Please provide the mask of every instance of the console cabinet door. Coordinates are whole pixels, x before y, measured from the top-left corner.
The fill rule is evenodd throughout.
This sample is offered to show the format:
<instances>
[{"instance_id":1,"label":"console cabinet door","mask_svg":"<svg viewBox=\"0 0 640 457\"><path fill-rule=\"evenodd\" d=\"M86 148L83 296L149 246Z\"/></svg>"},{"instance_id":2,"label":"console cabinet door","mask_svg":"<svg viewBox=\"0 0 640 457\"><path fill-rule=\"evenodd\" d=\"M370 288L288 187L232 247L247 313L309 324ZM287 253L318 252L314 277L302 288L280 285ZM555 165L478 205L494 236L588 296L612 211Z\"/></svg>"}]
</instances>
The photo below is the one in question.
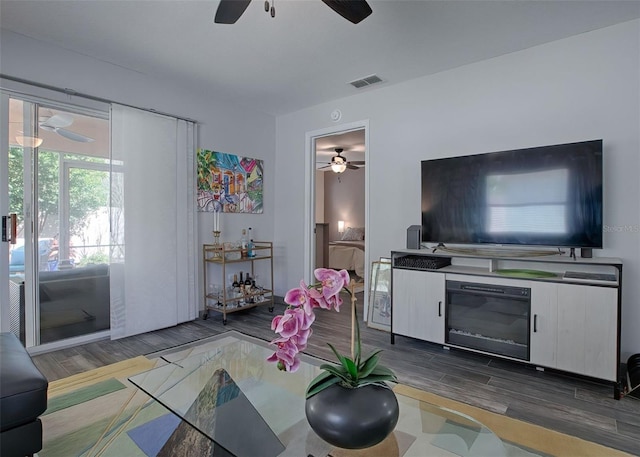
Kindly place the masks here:
<instances>
[{"instance_id":1,"label":"console cabinet door","mask_svg":"<svg viewBox=\"0 0 640 457\"><path fill-rule=\"evenodd\" d=\"M557 325L557 284L540 282L531 284L530 352L530 362L544 367L555 368L557 363L556 359Z\"/></svg>"},{"instance_id":2,"label":"console cabinet door","mask_svg":"<svg viewBox=\"0 0 640 457\"><path fill-rule=\"evenodd\" d=\"M398 334L433 342L443 344L445 332L444 310L445 294L445 275L440 273L432 273L421 271L394 269L393 273L392 294L393 298L392 309L392 332Z\"/></svg>"},{"instance_id":3,"label":"console cabinet door","mask_svg":"<svg viewBox=\"0 0 640 457\"><path fill-rule=\"evenodd\" d=\"M568 371L611 381L616 381L617 366L617 289L604 287L558 284L558 327L557 350L557 368Z\"/></svg>"}]
</instances>

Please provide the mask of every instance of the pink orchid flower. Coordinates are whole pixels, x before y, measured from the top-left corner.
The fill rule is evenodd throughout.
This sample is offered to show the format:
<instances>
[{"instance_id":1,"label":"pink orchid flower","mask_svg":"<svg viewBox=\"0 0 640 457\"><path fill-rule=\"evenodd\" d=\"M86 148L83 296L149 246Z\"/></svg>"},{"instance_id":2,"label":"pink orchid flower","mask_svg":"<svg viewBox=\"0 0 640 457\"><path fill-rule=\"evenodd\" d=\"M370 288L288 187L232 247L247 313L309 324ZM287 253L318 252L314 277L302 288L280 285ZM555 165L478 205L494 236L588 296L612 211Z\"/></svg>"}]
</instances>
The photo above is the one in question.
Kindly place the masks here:
<instances>
[{"instance_id":1,"label":"pink orchid flower","mask_svg":"<svg viewBox=\"0 0 640 457\"><path fill-rule=\"evenodd\" d=\"M325 309L331 309L330 305L326 302L325 298L321 292L315 289L309 289L309 295L311 299L311 304L314 309L319 307Z\"/></svg>"},{"instance_id":2,"label":"pink orchid flower","mask_svg":"<svg viewBox=\"0 0 640 457\"><path fill-rule=\"evenodd\" d=\"M308 328L310 329L302 330L297 334L293 336L290 340L295 344L299 351L306 349L308 339L312 333L312 329Z\"/></svg>"},{"instance_id":3,"label":"pink orchid flower","mask_svg":"<svg viewBox=\"0 0 640 457\"><path fill-rule=\"evenodd\" d=\"M314 300L310 294L310 292L315 292L314 290L310 290L304 282L305 281L301 281L299 288L292 289L287 292L284 298L284 302L295 307L302 307L307 314L311 314Z\"/></svg>"},{"instance_id":4,"label":"pink orchid flower","mask_svg":"<svg viewBox=\"0 0 640 457\"><path fill-rule=\"evenodd\" d=\"M315 277L321 282L322 288L322 297L323 299L320 303L320 307L327 309L335 308L337 312L342 303L342 299L339 296L341 289L347 286L349 281L349 276L347 270L336 271L331 269L319 268L314 271Z\"/></svg>"},{"instance_id":5,"label":"pink orchid flower","mask_svg":"<svg viewBox=\"0 0 640 457\"><path fill-rule=\"evenodd\" d=\"M274 317L272 321L271 327L275 332L280 334L284 338L288 339L302 331L309 329L315 318L314 314L309 315L301 308L286 309L284 315Z\"/></svg>"},{"instance_id":6,"label":"pink orchid flower","mask_svg":"<svg viewBox=\"0 0 640 457\"><path fill-rule=\"evenodd\" d=\"M349 284L350 279L346 270L337 271L321 268L314 271L315 276L320 283L321 291L314 287L309 288L304 281L300 281L300 287L289 290L286 294L284 300L289 306L282 315L274 317L271 324L271 329L281 336L270 342L277 346L276 352L269 357L267 361L276 362L279 370L292 372L297 370L300 364L298 353L306 348L308 339L312 333L311 326L315 320L314 308L334 309L338 312L340 306L343 302L339 295L342 289Z\"/></svg>"},{"instance_id":7,"label":"pink orchid flower","mask_svg":"<svg viewBox=\"0 0 640 457\"><path fill-rule=\"evenodd\" d=\"M291 340L277 341L277 351L266 360L272 362L277 362L278 369L282 371L294 372L299 368L300 362L299 358L297 356L298 352L298 348Z\"/></svg>"}]
</instances>

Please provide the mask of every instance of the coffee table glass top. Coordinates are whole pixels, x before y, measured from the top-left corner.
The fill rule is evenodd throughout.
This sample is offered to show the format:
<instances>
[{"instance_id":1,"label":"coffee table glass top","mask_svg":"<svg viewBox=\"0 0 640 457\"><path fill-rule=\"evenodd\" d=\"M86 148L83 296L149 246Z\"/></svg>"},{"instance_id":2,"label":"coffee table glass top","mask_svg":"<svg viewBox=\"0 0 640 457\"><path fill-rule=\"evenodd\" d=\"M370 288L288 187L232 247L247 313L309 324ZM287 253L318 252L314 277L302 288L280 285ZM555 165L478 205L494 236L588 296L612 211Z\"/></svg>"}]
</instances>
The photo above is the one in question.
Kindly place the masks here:
<instances>
[{"instance_id":1,"label":"coffee table glass top","mask_svg":"<svg viewBox=\"0 0 640 457\"><path fill-rule=\"evenodd\" d=\"M206 343L163 356L164 365L129 378L131 382L181 419L165 447L170 451L171 440L178 442L190 441L195 455L283 457L292 456L335 457L353 455L415 456L435 455L450 456L507 455L502 441L486 427L468 416L396 393L400 408L400 416L395 431L375 448L359 451L351 451L335 448L318 437L309 427L304 412L306 387L320 371L319 365L325 361L304 355L299 370L294 373L280 372L273 363L265 360L275 349L263 341L232 331L211 339Z\"/></svg>"}]
</instances>

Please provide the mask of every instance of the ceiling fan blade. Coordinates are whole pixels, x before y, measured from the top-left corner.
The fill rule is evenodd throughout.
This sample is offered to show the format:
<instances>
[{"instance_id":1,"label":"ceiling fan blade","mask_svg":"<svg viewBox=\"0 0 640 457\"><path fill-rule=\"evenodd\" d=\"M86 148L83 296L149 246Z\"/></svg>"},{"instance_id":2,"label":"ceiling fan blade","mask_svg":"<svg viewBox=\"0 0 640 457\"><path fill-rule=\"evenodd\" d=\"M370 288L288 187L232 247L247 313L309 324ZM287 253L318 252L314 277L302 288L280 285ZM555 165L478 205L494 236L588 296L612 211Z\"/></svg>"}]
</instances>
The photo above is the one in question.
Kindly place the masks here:
<instances>
[{"instance_id":1,"label":"ceiling fan blade","mask_svg":"<svg viewBox=\"0 0 640 457\"><path fill-rule=\"evenodd\" d=\"M349 161L348 163L355 165L365 165L365 161L359 160L361 161Z\"/></svg>"},{"instance_id":2,"label":"ceiling fan blade","mask_svg":"<svg viewBox=\"0 0 640 457\"><path fill-rule=\"evenodd\" d=\"M359 23L371 14L372 10L366 0L321 0L327 5L333 9L337 13L346 19L355 24Z\"/></svg>"},{"instance_id":3,"label":"ceiling fan blade","mask_svg":"<svg viewBox=\"0 0 640 457\"><path fill-rule=\"evenodd\" d=\"M316 168L318 169L323 169L328 168L332 165L326 165L324 166Z\"/></svg>"},{"instance_id":4,"label":"ceiling fan blade","mask_svg":"<svg viewBox=\"0 0 640 457\"><path fill-rule=\"evenodd\" d=\"M95 141L94 139L74 132L60 128L56 128L55 131L60 135L68 139L79 142L91 142Z\"/></svg>"},{"instance_id":5,"label":"ceiling fan blade","mask_svg":"<svg viewBox=\"0 0 640 457\"><path fill-rule=\"evenodd\" d=\"M244 13L251 1L252 0L220 0L220 2L213 22L223 24L234 24L241 16Z\"/></svg>"},{"instance_id":6,"label":"ceiling fan blade","mask_svg":"<svg viewBox=\"0 0 640 457\"><path fill-rule=\"evenodd\" d=\"M73 116L66 114L55 114L42 122L41 126L44 125L55 128L61 128L70 126L73 122Z\"/></svg>"},{"instance_id":7,"label":"ceiling fan blade","mask_svg":"<svg viewBox=\"0 0 640 457\"><path fill-rule=\"evenodd\" d=\"M56 127L51 126L46 124L47 123L40 124L40 128L46 131L50 131L55 132L56 128Z\"/></svg>"},{"instance_id":8,"label":"ceiling fan blade","mask_svg":"<svg viewBox=\"0 0 640 457\"><path fill-rule=\"evenodd\" d=\"M356 170L360 168L361 167L358 167L354 165L353 166L351 162L347 162L346 165L346 167L349 169L353 169L351 170L355 169Z\"/></svg>"}]
</instances>

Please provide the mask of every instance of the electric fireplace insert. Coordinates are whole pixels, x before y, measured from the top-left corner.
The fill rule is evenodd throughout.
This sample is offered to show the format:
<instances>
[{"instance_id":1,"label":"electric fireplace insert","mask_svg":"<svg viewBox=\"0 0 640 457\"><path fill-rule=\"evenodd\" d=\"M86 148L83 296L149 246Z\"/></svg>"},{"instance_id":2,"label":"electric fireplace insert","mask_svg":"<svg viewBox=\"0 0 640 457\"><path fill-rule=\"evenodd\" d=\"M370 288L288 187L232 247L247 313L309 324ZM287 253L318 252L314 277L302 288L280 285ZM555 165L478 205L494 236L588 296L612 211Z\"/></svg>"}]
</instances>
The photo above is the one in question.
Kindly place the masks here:
<instances>
[{"instance_id":1,"label":"electric fireplace insert","mask_svg":"<svg viewBox=\"0 0 640 457\"><path fill-rule=\"evenodd\" d=\"M456 281L446 281L446 328L445 343L453 345L529 361L529 327L531 290L527 288Z\"/></svg>"}]
</instances>

